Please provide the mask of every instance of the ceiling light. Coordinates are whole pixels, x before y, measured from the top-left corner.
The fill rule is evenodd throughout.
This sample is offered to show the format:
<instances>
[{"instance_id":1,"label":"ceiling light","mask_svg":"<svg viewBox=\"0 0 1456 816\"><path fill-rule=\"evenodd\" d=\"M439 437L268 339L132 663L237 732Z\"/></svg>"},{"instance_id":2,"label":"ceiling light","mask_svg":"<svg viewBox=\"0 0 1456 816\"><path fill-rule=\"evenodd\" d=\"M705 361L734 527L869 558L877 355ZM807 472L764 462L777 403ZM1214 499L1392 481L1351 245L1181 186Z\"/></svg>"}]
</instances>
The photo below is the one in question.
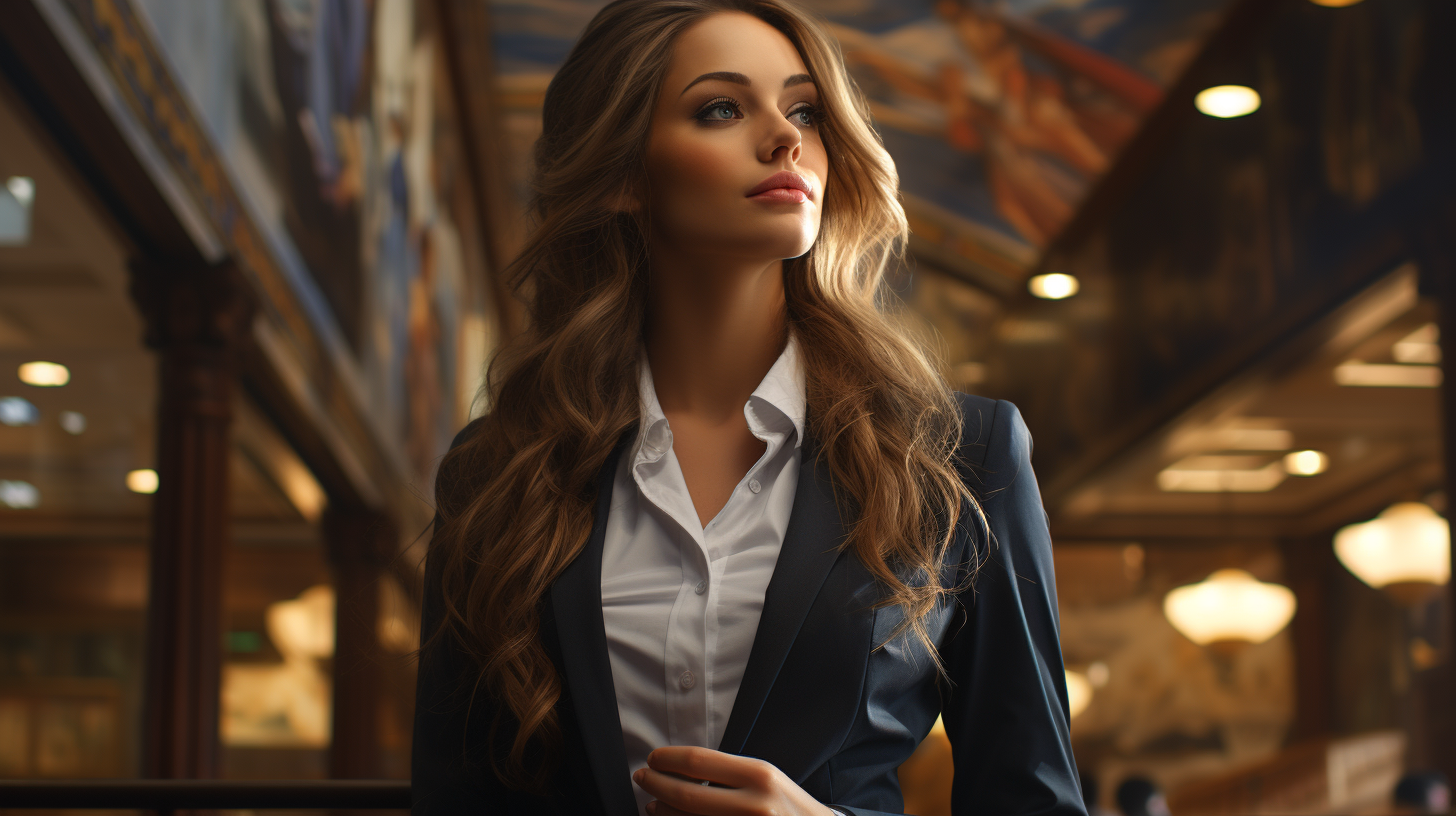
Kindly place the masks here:
<instances>
[{"instance_id":1,"label":"ceiling light","mask_svg":"<svg viewBox=\"0 0 1456 816\"><path fill-rule=\"evenodd\" d=\"M1319 451L1311 450L1303 450L1289 453L1283 459L1283 466L1288 474L1300 476L1310 476L1322 473L1328 468L1328 456Z\"/></svg>"},{"instance_id":2,"label":"ceiling light","mask_svg":"<svg viewBox=\"0 0 1456 816\"><path fill-rule=\"evenodd\" d=\"M1028 282L1028 288L1033 295L1039 298L1057 300L1067 298L1078 293L1080 286L1078 279L1074 276L1062 273L1051 273L1033 276Z\"/></svg>"},{"instance_id":3,"label":"ceiling light","mask_svg":"<svg viewBox=\"0 0 1456 816\"><path fill-rule=\"evenodd\" d=\"M72 435L78 435L84 432L87 425L85 416L79 412L71 411L62 411L58 417L59 421L63 429Z\"/></svg>"},{"instance_id":4,"label":"ceiling light","mask_svg":"<svg viewBox=\"0 0 1456 816\"><path fill-rule=\"evenodd\" d=\"M0 504L13 509L31 509L39 505L39 493L35 486L25 481L18 481L0 480Z\"/></svg>"},{"instance_id":5,"label":"ceiling light","mask_svg":"<svg viewBox=\"0 0 1456 816\"><path fill-rule=\"evenodd\" d=\"M1080 673L1065 669L1065 676L1068 698L1070 718L1074 719L1086 710L1093 696L1093 687L1087 677Z\"/></svg>"},{"instance_id":6,"label":"ceiling light","mask_svg":"<svg viewBox=\"0 0 1456 816\"><path fill-rule=\"evenodd\" d=\"M156 471L152 469L137 469L127 473L125 482L128 489L138 494L154 494L159 488L159 477Z\"/></svg>"},{"instance_id":7,"label":"ceiling light","mask_svg":"<svg viewBox=\"0 0 1456 816\"><path fill-rule=\"evenodd\" d=\"M1310 0L1316 5L1329 8L1339 8L1351 6L1361 2L1361 0Z\"/></svg>"},{"instance_id":8,"label":"ceiling light","mask_svg":"<svg viewBox=\"0 0 1456 816\"><path fill-rule=\"evenodd\" d=\"M10 397L0 398L0 424L14 427L38 424L39 412L35 405L22 397Z\"/></svg>"},{"instance_id":9,"label":"ceiling light","mask_svg":"<svg viewBox=\"0 0 1456 816\"><path fill-rule=\"evenodd\" d=\"M1221 647L1245 643L1260 643L1266 641L1285 627L1295 611L1296 601L1292 591L1278 584L1261 582L1245 571L1237 569L1223 569L1215 572L1202 582L1173 589L1165 598L1164 609L1167 618L1178 631L1197 644Z\"/></svg>"},{"instance_id":10,"label":"ceiling light","mask_svg":"<svg viewBox=\"0 0 1456 816\"><path fill-rule=\"evenodd\" d=\"M1372 387L1438 387L1442 382L1442 369L1433 365L1369 364L1356 360L1351 360L1337 366L1334 370L1335 381L1341 386Z\"/></svg>"},{"instance_id":11,"label":"ceiling light","mask_svg":"<svg viewBox=\"0 0 1456 816\"><path fill-rule=\"evenodd\" d=\"M1334 548L1339 559L1349 570L1369 586L1383 590L1401 603L1413 604L1423 600L1450 580L1450 525L1427 505L1417 502L1403 502L1391 506L1373 520L1344 527L1334 537Z\"/></svg>"},{"instance_id":12,"label":"ceiling light","mask_svg":"<svg viewBox=\"0 0 1456 816\"><path fill-rule=\"evenodd\" d=\"M1441 353L1439 345L1439 330L1435 323L1428 323L1395 343L1392 347L1392 356L1398 363L1413 364L1437 364L1441 362Z\"/></svg>"},{"instance_id":13,"label":"ceiling light","mask_svg":"<svg viewBox=\"0 0 1456 816\"><path fill-rule=\"evenodd\" d=\"M1253 89L1246 86L1236 85L1223 85L1208 88L1198 93L1195 99L1196 108L1203 113L1216 118L1234 118L1252 113L1260 107L1261 102L1259 94Z\"/></svg>"},{"instance_id":14,"label":"ceiling light","mask_svg":"<svg viewBox=\"0 0 1456 816\"><path fill-rule=\"evenodd\" d=\"M18 370L19 379L29 385L41 387L56 387L66 385L70 379L70 373L66 366L50 362L37 361L22 364Z\"/></svg>"},{"instance_id":15,"label":"ceiling light","mask_svg":"<svg viewBox=\"0 0 1456 816\"><path fill-rule=\"evenodd\" d=\"M1269 461L1267 457L1244 455L1203 455L1188 457L1160 472L1157 478L1159 489L1168 492L1266 492L1278 486L1287 475L1281 460Z\"/></svg>"}]
</instances>

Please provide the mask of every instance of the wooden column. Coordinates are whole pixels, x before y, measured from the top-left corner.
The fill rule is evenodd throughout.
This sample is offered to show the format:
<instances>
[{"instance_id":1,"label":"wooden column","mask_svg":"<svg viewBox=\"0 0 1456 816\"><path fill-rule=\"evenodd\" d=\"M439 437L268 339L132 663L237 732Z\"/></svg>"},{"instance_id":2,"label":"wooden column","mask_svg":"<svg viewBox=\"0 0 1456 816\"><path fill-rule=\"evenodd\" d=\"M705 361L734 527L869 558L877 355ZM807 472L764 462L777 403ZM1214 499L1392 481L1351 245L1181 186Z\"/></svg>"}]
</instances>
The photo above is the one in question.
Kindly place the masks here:
<instances>
[{"instance_id":1,"label":"wooden column","mask_svg":"<svg viewBox=\"0 0 1456 816\"><path fill-rule=\"evenodd\" d=\"M335 654L333 664L333 713L329 770L332 778L367 779L380 775L380 737L381 673L384 669L378 631L380 583L387 558L395 551L395 528L388 517L372 509L331 503L323 515L323 532L334 575L337 602Z\"/></svg>"},{"instance_id":2,"label":"wooden column","mask_svg":"<svg viewBox=\"0 0 1456 816\"><path fill-rule=\"evenodd\" d=\"M146 343L157 351L160 371L156 461L160 484L154 497L150 560L143 764L144 776L158 778L210 778L217 773L219 681L223 632L221 572L228 529L229 428L237 376L237 352L248 336L253 310L249 289L230 262L218 266L176 265L154 259L131 263L132 294L147 321Z\"/></svg>"},{"instance_id":3,"label":"wooden column","mask_svg":"<svg viewBox=\"0 0 1456 816\"><path fill-rule=\"evenodd\" d=\"M1281 542L1284 565L1285 582L1296 595L1297 608L1290 626L1295 654L1295 716L1286 741L1296 743L1329 736L1331 732L1331 681L1332 665L1329 653L1330 636L1327 583L1331 566L1336 564L1330 534L1287 539Z\"/></svg>"}]
</instances>

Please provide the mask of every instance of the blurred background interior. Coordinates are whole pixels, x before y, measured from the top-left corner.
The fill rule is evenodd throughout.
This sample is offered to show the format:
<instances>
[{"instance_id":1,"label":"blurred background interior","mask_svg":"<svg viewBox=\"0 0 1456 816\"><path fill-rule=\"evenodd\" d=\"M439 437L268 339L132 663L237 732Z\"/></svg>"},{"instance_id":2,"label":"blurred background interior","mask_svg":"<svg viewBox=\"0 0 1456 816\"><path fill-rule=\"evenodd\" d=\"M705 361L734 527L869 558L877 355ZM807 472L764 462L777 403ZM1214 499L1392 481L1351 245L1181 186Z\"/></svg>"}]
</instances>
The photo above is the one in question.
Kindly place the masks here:
<instances>
[{"instance_id":1,"label":"blurred background interior","mask_svg":"<svg viewBox=\"0 0 1456 816\"><path fill-rule=\"evenodd\" d=\"M1034 460L1053 532L1074 747L1091 808L1133 814L1445 812L1456 761L1456 681L1447 514L1453 404L1441 367L1456 335L1456 147L1451 0L801 0L829 22L899 169L912 233L905 264L891 275L901 320L941 348L954 387L1018 403L1036 440ZM497 274L522 241L530 153L546 85L600 0L8 0L0 5L0 778L138 777L255 779L408 777L420 562L431 511L432 471L455 431L474 414L483 364L523 319ZM948 745L936 730L901 772L910 814L949 814Z\"/></svg>"}]
</instances>

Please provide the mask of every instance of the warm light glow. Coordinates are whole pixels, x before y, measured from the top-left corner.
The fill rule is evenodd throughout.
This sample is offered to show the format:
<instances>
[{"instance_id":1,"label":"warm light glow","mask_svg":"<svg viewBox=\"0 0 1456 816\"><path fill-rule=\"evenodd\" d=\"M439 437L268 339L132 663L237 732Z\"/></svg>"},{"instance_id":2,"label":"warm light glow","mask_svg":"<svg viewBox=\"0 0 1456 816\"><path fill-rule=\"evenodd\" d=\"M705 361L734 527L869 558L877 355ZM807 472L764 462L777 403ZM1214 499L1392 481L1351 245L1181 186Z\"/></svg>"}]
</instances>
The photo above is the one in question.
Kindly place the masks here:
<instances>
[{"instance_id":1,"label":"warm light glow","mask_svg":"<svg viewBox=\"0 0 1456 816\"><path fill-rule=\"evenodd\" d=\"M1315 4L1323 7L1332 8L1341 8L1351 6L1361 2L1361 0L1310 0Z\"/></svg>"},{"instance_id":2,"label":"warm light glow","mask_svg":"<svg viewBox=\"0 0 1456 816\"><path fill-rule=\"evenodd\" d=\"M1224 569L1216 572L1203 582L1174 589L1164 599L1164 614L1177 630L1194 642L1203 645L1222 642L1239 642L1262 643L1283 629L1291 619L1296 607L1294 595L1288 588L1276 584L1260 582L1244 570Z\"/></svg>"},{"instance_id":3,"label":"warm light glow","mask_svg":"<svg viewBox=\"0 0 1456 816\"><path fill-rule=\"evenodd\" d=\"M6 397L0 399L0 424L14 427L37 424L39 417L39 412L35 405L20 397Z\"/></svg>"},{"instance_id":4,"label":"warm light glow","mask_svg":"<svg viewBox=\"0 0 1456 816\"><path fill-rule=\"evenodd\" d=\"M1392 356L1398 363L1413 364L1438 364L1442 361L1439 344L1439 329L1435 323L1428 323L1395 343L1392 348Z\"/></svg>"},{"instance_id":5,"label":"warm light glow","mask_svg":"<svg viewBox=\"0 0 1456 816\"><path fill-rule=\"evenodd\" d=\"M1319 451L1311 450L1304 450L1288 453L1283 460L1284 469L1291 475L1304 476L1310 476L1322 473L1328 468L1328 456Z\"/></svg>"},{"instance_id":6,"label":"warm light glow","mask_svg":"<svg viewBox=\"0 0 1456 816\"><path fill-rule=\"evenodd\" d=\"M1168 492L1265 492L1276 488L1287 476L1282 460L1269 461L1265 456L1237 455L1201 455L1188 457L1161 471L1157 478L1159 489Z\"/></svg>"},{"instance_id":7,"label":"warm light glow","mask_svg":"<svg viewBox=\"0 0 1456 816\"><path fill-rule=\"evenodd\" d=\"M0 480L0 504L13 509L31 509L39 505L39 493L35 486L28 482L17 480Z\"/></svg>"},{"instance_id":8,"label":"warm light glow","mask_svg":"<svg viewBox=\"0 0 1456 816\"><path fill-rule=\"evenodd\" d=\"M302 592L296 599L270 604L265 612L269 637L286 660L293 658L329 658L334 653L334 632L335 598L333 589L327 585L317 585Z\"/></svg>"},{"instance_id":9,"label":"warm light glow","mask_svg":"<svg viewBox=\"0 0 1456 816\"><path fill-rule=\"evenodd\" d=\"M1045 299L1063 299L1073 296L1079 291L1080 285L1078 279L1071 275L1060 273L1050 273L1034 276L1029 280L1028 287L1031 293L1037 297Z\"/></svg>"},{"instance_id":10,"label":"warm light glow","mask_svg":"<svg viewBox=\"0 0 1456 816\"><path fill-rule=\"evenodd\" d=\"M1074 719L1087 709L1093 695L1093 687L1087 677L1075 671L1067 670L1065 674L1068 697L1070 717Z\"/></svg>"},{"instance_id":11,"label":"warm light glow","mask_svg":"<svg viewBox=\"0 0 1456 816\"><path fill-rule=\"evenodd\" d=\"M1439 387L1443 381L1441 367L1429 365L1367 364L1357 360L1352 360L1337 366L1333 372L1337 384L1344 386L1373 387Z\"/></svg>"},{"instance_id":12,"label":"warm light glow","mask_svg":"<svg viewBox=\"0 0 1456 816\"><path fill-rule=\"evenodd\" d=\"M141 494L154 494L159 486L159 478L157 472L152 469L139 469L128 472L125 480L127 488L133 492Z\"/></svg>"},{"instance_id":13,"label":"warm light glow","mask_svg":"<svg viewBox=\"0 0 1456 816\"><path fill-rule=\"evenodd\" d=\"M1414 601L1429 589L1446 584L1450 578L1450 541L1449 524L1428 506L1417 501L1394 504L1373 520L1344 527L1335 536L1334 547L1339 560L1354 574L1369 586L1388 590L1399 599Z\"/></svg>"},{"instance_id":14,"label":"warm light glow","mask_svg":"<svg viewBox=\"0 0 1456 816\"><path fill-rule=\"evenodd\" d=\"M50 362L36 361L23 364L19 367L18 374L20 380L29 385L43 387L65 386L70 381L70 371L63 365Z\"/></svg>"},{"instance_id":15,"label":"warm light glow","mask_svg":"<svg viewBox=\"0 0 1456 816\"><path fill-rule=\"evenodd\" d=\"M1087 678L1094 688L1102 688L1106 686L1110 680L1110 669L1106 663L1102 661L1095 661L1089 665L1086 673Z\"/></svg>"},{"instance_id":16,"label":"warm light glow","mask_svg":"<svg viewBox=\"0 0 1456 816\"><path fill-rule=\"evenodd\" d=\"M1257 110L1261 103L1259 94L1253 88L1237 85L1223 85L1207 88L1196 95L1195 104L1198 110L1210 116L1221 118L1232 118L1247 115Z\"/></svg>"}]
</instances>

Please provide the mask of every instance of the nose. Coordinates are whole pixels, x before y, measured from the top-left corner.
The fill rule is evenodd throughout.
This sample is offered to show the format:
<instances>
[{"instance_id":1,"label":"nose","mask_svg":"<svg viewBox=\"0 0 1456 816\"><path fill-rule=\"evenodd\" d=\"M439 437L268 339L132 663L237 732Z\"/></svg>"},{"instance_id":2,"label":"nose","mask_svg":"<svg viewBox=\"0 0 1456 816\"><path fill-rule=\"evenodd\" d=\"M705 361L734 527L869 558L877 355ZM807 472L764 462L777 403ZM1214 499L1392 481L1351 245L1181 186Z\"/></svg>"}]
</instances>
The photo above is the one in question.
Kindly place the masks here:
<instances>
[{"instance_id":1,"label":"nose","mask_svg":"<svg viewBox=\"0 0 1456 816\"><path fill-rule=\"evenodd\" d=\"M780 150L786 150L790 163L797 164L802 153L802 132L785 116L771 117L772 123L760 150L759 159L765 163L771 163L780 157Z\"/></svg>"}]
</instances>

